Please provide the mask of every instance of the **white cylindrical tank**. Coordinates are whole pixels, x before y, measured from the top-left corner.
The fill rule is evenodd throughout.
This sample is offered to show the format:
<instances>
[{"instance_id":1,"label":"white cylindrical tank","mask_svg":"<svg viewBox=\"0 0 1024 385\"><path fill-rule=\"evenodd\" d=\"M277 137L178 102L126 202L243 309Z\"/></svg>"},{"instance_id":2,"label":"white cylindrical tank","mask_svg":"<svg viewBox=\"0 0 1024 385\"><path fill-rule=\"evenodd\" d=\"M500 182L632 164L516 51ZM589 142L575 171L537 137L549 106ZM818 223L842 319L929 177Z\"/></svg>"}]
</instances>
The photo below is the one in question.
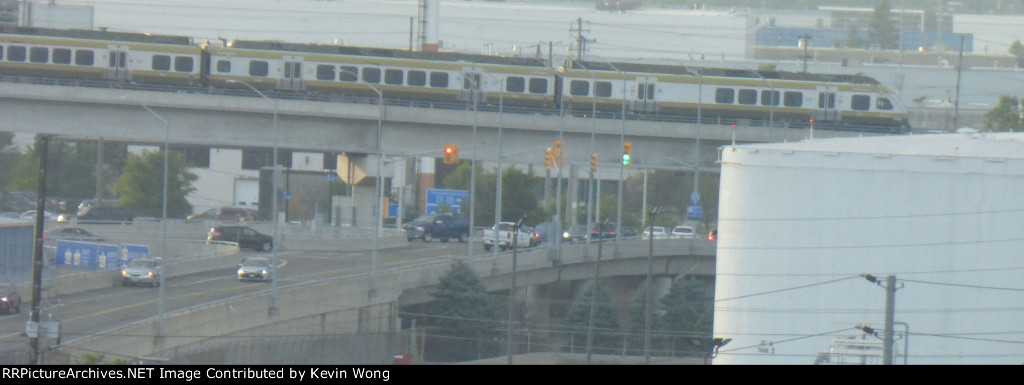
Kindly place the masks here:
<instances>
[{"instance_id":1,"label":"white cylindrical tank","mask_svg":"<svg viewBox=\"0 0 1024 385\"><path fill-rule=\"evenodd\" d=\"M985 134L969 133L818 140L803 142L729 146L722 148L714 337L732 339L720 348L714 364L880 363L886 304L885 276L896 276L893 364L1021 364L1024 360L1024 192L1024 134ZM861 325L874 327L879 337L864 334ZM882 285L868 282L861 274L877 276Z\"/></svg>"}]
</instances>

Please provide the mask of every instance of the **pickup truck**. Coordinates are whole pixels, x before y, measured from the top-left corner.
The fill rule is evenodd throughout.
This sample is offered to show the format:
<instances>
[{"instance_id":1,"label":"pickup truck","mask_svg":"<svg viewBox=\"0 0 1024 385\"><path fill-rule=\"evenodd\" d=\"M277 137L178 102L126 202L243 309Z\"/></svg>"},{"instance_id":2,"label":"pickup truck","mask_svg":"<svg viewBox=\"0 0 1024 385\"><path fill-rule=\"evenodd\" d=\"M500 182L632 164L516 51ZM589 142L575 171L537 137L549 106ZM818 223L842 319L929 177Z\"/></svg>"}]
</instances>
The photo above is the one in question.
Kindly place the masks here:
<instances>
[{"instance_id":1,"label":"pickup truck","mask_svg":"<svg viewBox=\"0 0 1024 385\"><path fill-rule=\"evenodd\" d=\"M513 248L513 230L515 223L511 222L500 222L490 229L484 229L482 233L482 240L485 251L489 251L496 245L502 251ZM516 248L522 248L534 246L533 236L532 231L524 227L517 232L516 238ZM497 232L497 238L494 236Z\"/></svg>"},{"instance_id":2,"label":"pickup truck","mask_svg":"<svg viewBox=\"0 0 1024 385\"><path fill-rule=\"evenodd\" d=\"M406 233L407 241L412 241L415 239L420 239L424 242L429 242L434 239L438 239L442 242L446 242L450 239L456 239L460 242L466 242L469 237L469 227L468 220L461 216L450 214L425 214L406 224L403 224L403 229Z\"/></svg>"}]
</instances>

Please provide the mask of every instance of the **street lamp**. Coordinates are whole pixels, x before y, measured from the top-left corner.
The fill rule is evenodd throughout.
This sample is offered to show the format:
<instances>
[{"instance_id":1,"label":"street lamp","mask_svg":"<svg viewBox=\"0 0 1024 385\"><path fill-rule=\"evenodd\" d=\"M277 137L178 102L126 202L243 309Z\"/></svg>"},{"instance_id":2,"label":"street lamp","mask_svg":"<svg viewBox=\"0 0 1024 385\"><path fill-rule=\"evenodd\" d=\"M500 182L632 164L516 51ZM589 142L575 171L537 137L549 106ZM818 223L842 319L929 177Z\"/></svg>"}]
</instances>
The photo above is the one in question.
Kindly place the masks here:
<instances>
[{"instance_id":1,"label":"street lamp","mask_svg":"<svg viewBox=\"0 0 1024 385\"><path fill-rule=\"evenodd\" d=\"M493 79L497 79L499 83L499 113L498 136L498 156L495 201L495 218L494 222L496 226L501 220L502 186L503 166L502 162L503 158L503 145L502 141L503 125L503 93L505 86L505 78L497 78L492 74L483 72ZM493 253L492 268L496 268L499 248L495 247ZM494 244L498 245L498 231L494 231ZM510 365L511 363L511 355L510 357Z\"/></svg>"},{"instance_id":2,"label":"street lamp","mask_svg":"<svg viewBox=\"0 0 1024 385\"><path fill-rule=\"evenodd\" d=\"M645 321L644 332L644 350L645 364L650 365L650 337L651 317L652 313L651 309L652 289L653 284L652 280L653 262L653 246L654 232L653 230L656 216L660 210L660 207L654 206L649 210L650 222L650 230L648 231L649 245L649 250L647 272L646 291L645 295L644 316Z\"/></svg>"},{"instance_id":3,"label":"street lamp","mask_svg":"<svg viewBox=\"0 0 1024 385\"><path fill-rule=\"evenodd\" d=\"M162 201L162 248L161 252L162 256L159 264L158 301L158 314L157 337L163 337L165 330L165 313L164 309L165 297L165 287L163 266L164 261L167 257L167 219L168 181L169 130L169 122L146 105L140 105L147 111L163 123L165 132L164 145Z\"/></svg>"},{"instance_id":4,"label":"street lamp","mask_svg":"<svg viewBox=\"0 0 1024 385\"><path fill-rule=\"evenodd\" d=\"M518 241L518 233L525 220L525 216L523 216L514 224L513 231L513 245L512 243L513 252L511 282L509 293L508 306L508 316L507 325L508 329L507 334L507 345L508 365L513 365L512 344L512 329L513 307L513 302L516 285L517 249Z\"/></svg>"},{"instance_id":5,"label":"street lamp","mask_svg":"<svg viewBox=\"0 0 1024 385\"><path fill-rule=\"evenodd\" d=\"M375 295L377 288L377 274L381 234L383 223L383 184L381 180L383 175L382 123L384 111L384 105L383 92L378 88L365 81L361 82L374 91L378 96L377 146L377 166L376 191L377 189L376 205L377 209L375 215L377 219L375 227L371 259L371 271L370 294ZM343 69L339 69L340 72L349 73L358 80L359 76L354 72Z\"/></svg>"},{"instance_id":6,"label":"street lamp","mask_svg":"<svg viewBox=\"0 0 1024 385\"><path fill-rule=\"evenodd\" d=\"M619 167L620 170L617 191L617 203L615 247L614 255L619 255L619 244L621 239L622 207L622 200L624 177L624 172L625 166L621 161ZM608 66L621 75L623 84L622 89L621 121L620 136L620 142L625 146L625 124L626 104L627 96L626 92L627 74L619 69L609 61L602 58L598 57L605 62Z\"/></svg>"},{"instance_id":7,"label":"street lamp","mask_svg":"<svg viewBox=\"0 0 1024 385\"><path fill-rule=\"evenodd\" d=\"M263 98L272 103L273 107L273 123L272 127L273 135L273 162L272 185L272 231L273 235L271 264L271 302L269 310L269 315L273 316L278 314L277 265L278 259L277 255L280 241L279 231L278 204L279 169L278 156L278 135L277 131L278 109L278 104L276 100L270 98L248 82L234 79L227 79L227 83L239 83L249 88Z\"/></svg>"},{"instance_id":8,"label":"street lamp","mask_svg":"<svg viewBox=\"0 0 1024 385\"><path fill-rule=\"evenodd\" d=\"M598 253L595 262L595 275L591 290L591 295L589 313L589 318L586 351L586 363L588 366L591 362L591 353L593 342L593 336L595 324L596 302L596 298L600 275L600 264L602 252L602 248L606 226L610 219L606 218L601 224L598 234Z\"/></svg>"}]
</instances>

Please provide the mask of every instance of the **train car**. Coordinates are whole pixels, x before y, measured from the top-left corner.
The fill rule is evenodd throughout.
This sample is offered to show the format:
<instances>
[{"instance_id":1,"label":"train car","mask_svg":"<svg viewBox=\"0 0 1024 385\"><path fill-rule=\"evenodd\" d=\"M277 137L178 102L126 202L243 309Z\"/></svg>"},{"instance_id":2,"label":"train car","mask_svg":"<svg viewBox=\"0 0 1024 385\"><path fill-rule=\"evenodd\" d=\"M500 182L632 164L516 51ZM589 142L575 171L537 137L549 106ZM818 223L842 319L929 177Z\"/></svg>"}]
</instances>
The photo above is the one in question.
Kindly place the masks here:
<instances>
[{"instance_id":1,"label":"train car","mask_svg":"<svg viewBox=\"0 0 1024 385\"><path fill-rule=\"evenodd\" d=\"M211 59L210 84L219 87L232 87L230 80L246 82L260 89L303 92L334 93L436 102L471 102L476 95L478 103L517 106L549 106L554 103L556 74L538 59L500 57L443 53L417 53L406 51L352 47L293 44L270 42L234 42L228 47L207 49Z\"/></svg>"},{"instance_id":2,"label":"train car","mask_svg":"<svg viewBox=\"0 0 1024 385\"><path fill-rule=\"evenodd\" d=\"M707 68L689 69L682 66L641 65L626 63L601 63L569 62L559 71L563 76L562 90L566 107L574 111L598 110L616 112L622 110L637 114L648 114L698 116L698 111L703 118L718 118L730 121L747 120L747 124L766 121L789 123L816 123L860 129L865 128L893 132L904 132L909 128L907 111L896 95L873 79L859 75L828 75Z\"/></svg>"},{"instance_id":3,"label":"train car","mask_svg":"<svg viewBox=\"0 0 1024 385\"><path fill-rule=\"evenodd\" d=\"M203 55L201 47L194 45L190 38L106 32L100 31L59 30L35 28L7 28L0 33L0 74L95 80L106 80L157 84L198 85L202 79Z\"/></svg>"}]
</instances>

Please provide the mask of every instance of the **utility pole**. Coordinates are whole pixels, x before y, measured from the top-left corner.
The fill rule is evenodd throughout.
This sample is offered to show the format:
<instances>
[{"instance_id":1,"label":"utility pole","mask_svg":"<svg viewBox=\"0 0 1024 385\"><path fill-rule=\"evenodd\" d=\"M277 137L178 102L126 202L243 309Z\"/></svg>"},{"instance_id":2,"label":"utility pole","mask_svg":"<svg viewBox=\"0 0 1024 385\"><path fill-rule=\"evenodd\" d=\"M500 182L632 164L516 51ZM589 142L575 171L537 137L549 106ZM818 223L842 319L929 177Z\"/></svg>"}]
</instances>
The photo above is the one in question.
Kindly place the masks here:
<instances>
[{"instance_id":1,"label":"utility pole","mask_svg":"<svg viewBox=\"0 0 1024 385\"><path fill-rule=\"evenodd\" d=\"M39 154L38 183L38 192L36 212L36 222L34 238L33 263L32 306L30 317L30 323L36 326L36 336L30 336L30 342L33 352L34 365L44 364L41 358L41 331L39 327L42 299L43 239L44 219L46 188L48 145L50 136L39 134L36 138L36 148Z\"/></svg>"},{"instance_id":2,"label":"utility pole","mask_svg":"<svg viewBox=\"0 0 1024 385\"><path fill-rule=\"evenodd\" d=\"M892 365L892 360L893 342L894 334L893 330L894 326L894 309L896 285L896 280L895 275L888 275L886 279L886 308L883 344L883 365Z\"/></svg>"},{"instance_id":3,"label":"utility pole","mask_svg":"<svg viewBox=\"0 0 1024 385\"><path fill-rule=\"evenodd\" d=\"M583 32L589 32L589 30L582 29L582 18L578 16L577 21L577 27L574 29L570 27L570 32L576 32L577 50L577 60L582 61L582 56L585 51L585 44L590 43L596 42L596 39L587 39L583 36Z\"/></svg>"},{"instance_id":4,"label":"utility pole","mask_svg":"<svg viewBox=\"0 0 1024 385\"><path fill-rule=\"evenodd\" d=\"M808 54L808 47L809 41L812 37L808 34L804 34L799 36L800 41L800 45L802 46L804 53L802 58L803 62L803 72L806 73L807 71L807 61L809 57Z\"/></svg>"}]
</instances>

